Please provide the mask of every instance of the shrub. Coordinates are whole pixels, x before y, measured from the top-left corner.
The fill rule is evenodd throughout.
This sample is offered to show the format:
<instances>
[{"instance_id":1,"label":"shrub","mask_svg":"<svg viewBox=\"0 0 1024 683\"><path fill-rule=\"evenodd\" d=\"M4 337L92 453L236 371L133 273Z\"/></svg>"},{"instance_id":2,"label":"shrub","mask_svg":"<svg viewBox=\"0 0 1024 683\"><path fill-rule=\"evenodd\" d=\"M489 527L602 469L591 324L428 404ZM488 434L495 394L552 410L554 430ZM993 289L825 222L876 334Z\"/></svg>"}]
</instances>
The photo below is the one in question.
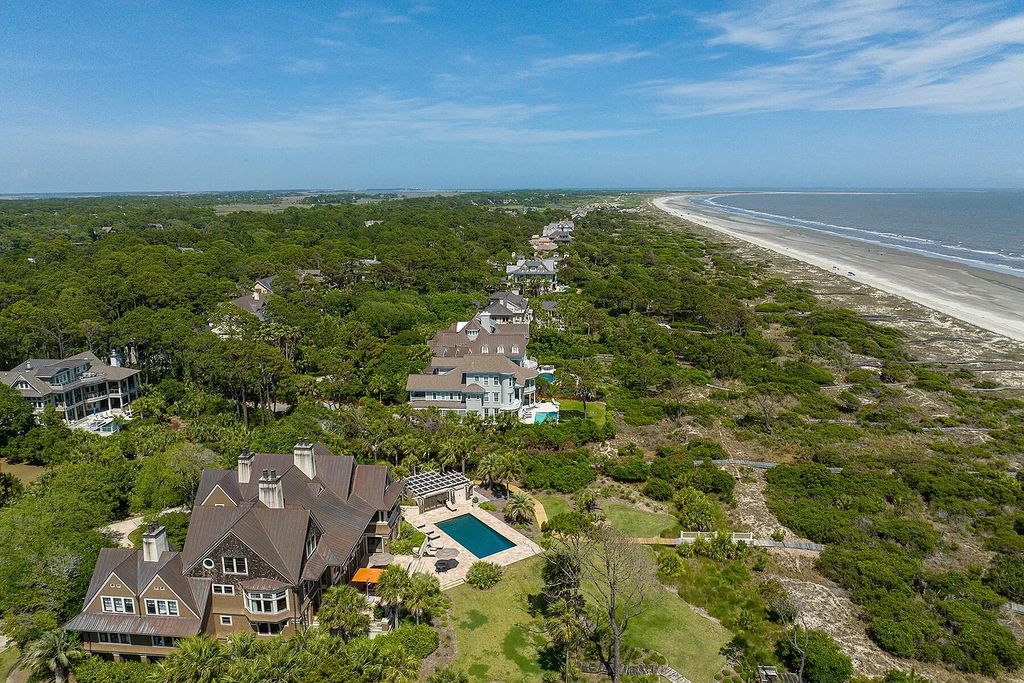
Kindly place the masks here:
<instances>
[{"instance_id":1,"label":"shrub","mask_svg":"<svg viewBox=\"0 0 1024 683\"><path fill-rule=\"evenodd\" d=\"M586 449L578 449L564 453L530 454L524 461L525 475L523 481L525 487L534 490L552 490L562 493L572 493L586 487L597 478L590 464L589 455Z\"/></svg>"},{"instance_id":2,"label":"shrub","mask_svg":"<svg viewBox=\"0 0 1024 683\"><path fill-rule=\"evenodd\" d=\"M614 480L622 482L638 482L645 481L648 477L650 473L649 467L641 455L638 457L633 457L621 462L617 462L613 460L609 460L605 466L605 473Z\"/></svg>"},{"instance_id":3,"label":"shrub","mask_svg":"<svg viewBox=\"0 0 1024 683\"><path fill-rule=\"evenodd\" d=\"M116 662L103 660L98 657L86 657L74 667L74 677L80 683L147 683L155 669L154 665L135 662Z\"/></svg>"},{"instance_id":4,"label":"shrub","mask_svg":"<svg viewBox=\"0 0 1024 683\"><path fill-rule=\"evenodd\" d=\"M807 683L845 683L853 676L852 660L843 653L835 642L825 633L813 630L806 631L798 630L796 637L797 644L806 651L804 667L804 677ZM801 654L791 641L791 633L787 633L778 641L777 654L790 670L799 670Z\"/></svg>"},{"instance_id":5,"label":"shrub","mask_svg":"<svg viewBox=\"0 0 1024 683\"><path fill-rule=\"evenodd\" d=\"M498 510L495 504L489 501L485 501L479 505L480 509L487 511L494 512Z\"/></svg>"},{"instance_id":6,"label":"shrub","mask_svg":"<svg viewBox=\"0 0 1024 683\"><path fill-rule=\"evenodd\" d=\"M385 636L402 645L406 651L421 660L437 650L439 646L439 637L437 631L425 624L403 624Z\"/></svg>"},{"instance_id":7,"label":"shrub","mask_svg":"<svg viewBox=\"0 0 1024 683\"><path fill-rule=\"evenodd\" d=\"M472 564L469 569L466 576L466 582L475 587L481 589L488 589L496 585L501 579L504 573L504 569L495 563L484 561L477 561Z\"/></svg>"},{"instance_id":8,"label":"shrub","mask_svg":"<svg viewBox=\"0 0 1024 683\"><path fill-rule=\"evenodd\" d=\"M668 501L672 496L675 489L670 483L662 479L651 479L646 484L643 490L644 495L656 501Z\"/></svg>"},{"instance_id":9,"label":"shrub","mask_svg":"<svg viewBox=\"0 0 1024 683\"><path fill-rule=\"evenodd\" d=\"M1000 553L994 559L984 581L996 591L1012 601L1024 603L1024 554L1016 554Z\"/></svg>"},{"instance_id":10,"label":"shrub","mask_svg":"<svg viewBox=\"0 0 1024 683\"><path fill-rule=\"evenodd\" d=\"M717 511L717 505L703 493L692 488L685 488L676 495L674 502L677 509L677 516L684 531L705 531L712 527Z\"/></svg>"},{"instance_id":11,"label":"shrub","mask_svg":"<svg viewBox=\"0 0 1024 683\"><path fill-rule=\"evenodd\" d=\"M427 683L469 683L470 681L468 674L461 670L449 665L438 668L432 675L427 678Z\"/></svg>"}]
</instances>

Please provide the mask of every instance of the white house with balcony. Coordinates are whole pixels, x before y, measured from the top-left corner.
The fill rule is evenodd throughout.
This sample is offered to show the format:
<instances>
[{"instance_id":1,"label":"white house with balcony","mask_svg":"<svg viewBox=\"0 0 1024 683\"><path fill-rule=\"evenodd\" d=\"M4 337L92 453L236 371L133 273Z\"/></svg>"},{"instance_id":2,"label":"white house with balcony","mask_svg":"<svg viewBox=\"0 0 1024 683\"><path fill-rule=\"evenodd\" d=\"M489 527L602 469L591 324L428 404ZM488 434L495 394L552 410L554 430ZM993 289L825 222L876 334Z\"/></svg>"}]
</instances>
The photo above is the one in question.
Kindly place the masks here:
<instances>
[{"instance_id":1,"label":"white house with balcony","mask_svg":"<svg viewBox=\"0 0 1024 683\"><path fill-rule=\"evenodd\" d=\"M86 352L63 359L30 359L8 371L0 373L0 382L15 389L33 405L34 411L39 415L51 405L70 427L96 431L102 434L114 432L113 417L131 417L130 403L140 394L139 370L123 367L119 354L112 352L109 364L102 363L94 353Z\"/></svg>"},{"instance_id":2,"label":"white house with balcony","mask_svg":"<svg viewBox=\"0 0 1024 683\"><path fill-rule=\"evenodd\" d=\"M443 412L453 412L463 415L473 413L483 418L496 416L501 413L513 412L520 418L526 409L536 401L536 387L537 369L521 367L503 355L467 355L458 357L433 357L423 373L410 375L406 383L410 405L416 409L437 408Z\"/></svg>"}]
</instances>

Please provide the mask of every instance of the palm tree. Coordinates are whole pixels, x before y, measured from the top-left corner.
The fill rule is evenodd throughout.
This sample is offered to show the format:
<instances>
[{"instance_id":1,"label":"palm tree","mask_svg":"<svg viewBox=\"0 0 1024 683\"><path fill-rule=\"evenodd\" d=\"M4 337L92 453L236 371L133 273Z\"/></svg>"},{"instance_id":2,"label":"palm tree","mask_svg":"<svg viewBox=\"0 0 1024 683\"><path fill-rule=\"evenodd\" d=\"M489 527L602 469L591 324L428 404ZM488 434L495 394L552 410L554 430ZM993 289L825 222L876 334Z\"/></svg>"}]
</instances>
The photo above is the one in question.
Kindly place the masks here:
<instances>
[{"instance_id":1,"label":"palm tree","mask_svg":"<svg viewBox=\"0 0 1024 683\"><path fill-rule=\"evenodd\" d=\"M377 587L377 593L383 603L393 607L395 615L395 623L397 626L400 616L401 604L408 594L410 586L410 578L405 569L398 565L389 565L381 574Z\"/></svg>"},{"instance_id":2,"label":"palm tree","mask_svg":"<svg viewBox=\"0 0 1024 683\"><path fill-rule=\"evenodd\" d=\"M380 678L374 679L382 683L413 683L417 680L420 664L420 660L405 648L396 643L382 646L379 651L379 662Z\"/></svg>"},{"instance_id":3,"label":"palm tree","mask_svg":"<svg viewBox=\"0 0 1024 683\"><path fill-rule=\"evenodd\" d=\"M159 679L164 683L216 683L225 675L229 662L228 653L218 642L206 636L192 636L179 642L177 650L170 655L158 665Z\"/></svg>"},{"instance_id":4,"label":"palm tree","mask_svg":"<svg viewBox=\"0 0 1024 683\"><path fill-rule=\"evenodd\" d=\"M441 594L440 583L436 576L423 573L416 573L411 576L407 595L405 600L407 608L414 614L417 626L423 614L434 611L440 606Z\"/></svg>"},{"instance_id":5,"label":"palm tree","mask_svg":"<svg viewBox=\"0 0 1024 683\"><path fill-rule=\"evenodd\" d=\"M534 520L534 507L532 499L526 494L518 490L510 495L504 507L504 515L506 519L512 523L530 521Z\"/></svg>"},{"instance_id":6,"label":"palm tree","mask_svg":"<svg viewBox=\"0 0 1024 683\"><path fill-rule=\"evenodd\" d=\"M447 665L439 668L427 679L427 683L469 683L470 680L468 674L460 669Z\"/></svg>"},{"instance_id":7,"label":"palm tree","mask_svg":"<svg viewBox=\"0 0 1024 683\"><path fill-rule=\"evenodd\" d=\"M360 591L348 585L334 587L325 592L319 609L318 616L320 624L343 639L346 643L353 638L364 635L368 632L370 624L370 618L366 611L367 605L366 600Z\"/></svg>"},{"instance_id":8,"label":"palm tree","mask_svg":"<svg viewBox=\"0 0 1024 683\"><path fill-rule=\"evenodd\" d=\"M508 482L519 478L522 474L522 460L518 452L510 450L501 453L498 459L498 483L505 487L508 494Z\"/></svg>"},{"instance_id":9,"label":"palm tree","mask_svg":"<svg viewBox=\"0 0 1024 683\"><path fill-rule=\"evenodd\" d=\"M256 657L260 649L260 643L256 636L251 630L234 633L228 636L226 646L228 657L232 660L237 660L250 659Z\"/></svg>"},{"instance_id":10,"label":"palm tree","mask_svg":"<svg viewBox=\"0 0 1024 683\"><path fill-rule=\"evenodd\" d=\"M548 636L554 644L563 651L564 658L563 681L569 680L571 658L583 636L583 627L575 611L568 602L562 601L557 604L554 612L545 622L544 626Z\"/></svg>"},{"instance_id":11,"label":"palm tree","mask_svg":"<svg viewBox=\"0 0 1024 683\"><path fill-rule=\"evenodd\" d=\"M489 451L482 455L477 465L477 474L483 483L490 484L495 483L500 476L501 468L501 461L500 456L497 452Z\"/></svg>"},{"instance_id":12,"label":"palm tree","mask_svg":"<svg viewBox=\"0 0 1024 683\"><path fill-rule=\"evenodd\" d=\"M55 629L44 633L40 637L29 644L20 660L21 665L37 676L51 676L56 683L65 683L68 679L68 675L73 664L86 655L81 649L78 636L61 629Z\"/></svg>"}]
</instances>

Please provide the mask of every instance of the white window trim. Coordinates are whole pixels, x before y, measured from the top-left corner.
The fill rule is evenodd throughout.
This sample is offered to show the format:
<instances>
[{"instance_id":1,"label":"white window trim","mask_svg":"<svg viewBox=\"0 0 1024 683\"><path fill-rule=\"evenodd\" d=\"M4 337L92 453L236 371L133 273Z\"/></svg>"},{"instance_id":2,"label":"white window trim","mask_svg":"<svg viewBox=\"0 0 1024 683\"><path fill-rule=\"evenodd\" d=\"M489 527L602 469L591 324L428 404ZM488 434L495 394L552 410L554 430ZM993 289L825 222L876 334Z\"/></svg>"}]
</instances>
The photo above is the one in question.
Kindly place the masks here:
<instances>
[{"instance_id":1,"label":"white window trim","mask_svg":"<svg viewBox=\"0 0 1024 683\"><path fill-rule=\"evenodd\" d=\"M227 556L221 558L222 570L224 574L235 575L248 575L248 561L246 557L225 557ZM244 563L244 571L228 571L226 563L227 558L234 560L233 564L236 569L239 559Z\"/></svg>"},{"instance_id":2,"label":"white window trim","mask_svg":"<svg viewBox=\"0 0 1024 683\"><path fill-rule=\"evenodd\" d=\"M220 615L219 623L223 626L229 626L233 625L233 618L229 615Z\"/></svg>"},{"instance_id":3,"label":"white window trim","mask_svg":"<svg viewBox=\"0 0 1024 683\"><path fill-rule=\"evenodd\" d=\"M129 597L105 596L101 596L102 611L107 613L130 614L136 614L135 608L134 599ZM119 600L122 608L118 609ZM110 606L108 609L108 603Z\"/></svg>"},{"instance_id":4,"label":"white window trim","mask_svg":"<svg viewBox=\"0 0 1024 683\"><path fill-rule=\"evenodd\" d=\"M235 588L233 584L213 584L212 590L213 594L218 595L235 595ZM217 591L219 587L220 591Z\"/></svg>"},{"instance_id":5,"label":"white window trim","mask_svg":"<svg viewBox=\"0 0 1024 683\"><path fill-rule=\"evenodd\" d=\"M146 614L150 616L180 616L179 605L177 600L152 599L145 599ZM162 606L164 611L160 610Z\"/></svg>"},{"instance_id":6,"label":"white window trim","mask_svg":"<svg viewBox=\"0 0 1024 683\"><path fill-rule=\"evenodd\" d=\"M245 597L246 609L251 613L256 614L275 615L284 613L288 611L290 606L289 592L286 588L276 591L245 591ZM273 602L274 611L264 611L262 608L262 602ZM285 603L283 608L278 608L278 602L283 598ZM253 609L254 602L260 604L260 609Z\"/></svg>"}]
</instances>

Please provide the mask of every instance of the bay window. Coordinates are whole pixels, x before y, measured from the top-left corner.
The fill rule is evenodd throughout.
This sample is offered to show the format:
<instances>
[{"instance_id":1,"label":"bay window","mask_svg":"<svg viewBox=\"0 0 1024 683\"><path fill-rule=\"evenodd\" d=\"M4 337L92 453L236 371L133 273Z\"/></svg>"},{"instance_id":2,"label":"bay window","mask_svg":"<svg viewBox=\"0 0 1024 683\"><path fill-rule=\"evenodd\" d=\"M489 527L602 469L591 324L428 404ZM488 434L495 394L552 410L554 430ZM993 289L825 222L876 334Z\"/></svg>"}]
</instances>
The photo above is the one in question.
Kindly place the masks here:
<instances>
[{"instance_id":1,"label":"bay window","mask_svg":"<svg viewBox=\"0 0 1024 683\"><path fill-rule=\"evenodd\" d=\"M288 589L283 589L275 592L246 592L246 599L247 607L250 612L258 614L276 614L288 610Z\"/></svg>"}]
</instances>

